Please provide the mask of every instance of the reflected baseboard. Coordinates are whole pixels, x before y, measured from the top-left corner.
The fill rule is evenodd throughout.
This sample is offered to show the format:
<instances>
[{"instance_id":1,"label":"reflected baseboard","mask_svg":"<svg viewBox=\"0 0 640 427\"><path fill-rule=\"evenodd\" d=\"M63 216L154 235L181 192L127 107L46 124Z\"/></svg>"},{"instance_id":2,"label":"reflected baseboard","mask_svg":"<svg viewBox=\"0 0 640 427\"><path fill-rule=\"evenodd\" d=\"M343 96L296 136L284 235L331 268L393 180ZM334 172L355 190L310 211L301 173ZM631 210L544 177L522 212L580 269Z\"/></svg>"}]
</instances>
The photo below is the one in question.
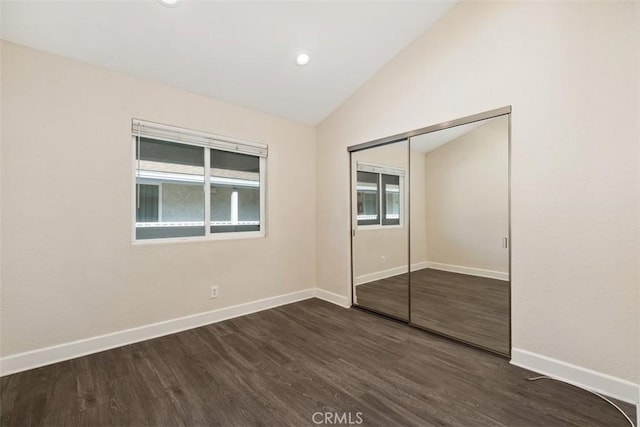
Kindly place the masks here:
<instances>
[{"instance_id":1,"label":"reflected baseboard","mask_svg":"<svg viewBox=\"0 0 640 427\"><path fill-rule=\"evenodd\" d=\"M489 278L506 281L510 280L508 272L504 272L491 270L482 269L449 264L433 262L425 262L425 268L429 268L433 269L481 277ZM415 271L413 267L411 271Z\"/></svg>"},{"instance_id":2,"label":"reflected baseboard","mask_svg":"<svg viewBox=\"0 0 640 427\"><path fill-rule=\"evenodd\" d=\"M426 268L463 274L474 276L483 277L506 281L510 281L509 272L504 272L449 264L426 261L411 264L411 271L418 271ZM407 266L401 266L379 271L358 276L354 278L354 285L356 286L391 277L407 273Z\"/></svg>"},{"instance_id":3,"label":"reflected baseboard","mask_svg":"<svg viewBox=\"0 0 640 427\"><path fill-rule=\"evenodd\" d=\"M427 261L424 261L420 262L411 264L411 270L412 272L421 270L427 268L428 268L428 263Z\"/></svg>"},{"instance_id":4,"label":"reflected baseboard","mask_svg":"<svg viewBox=\"0 0 640 427\"><path fill-rule=\"evenodd\" d=\"M354 285L356 286L391 277L406 273L407 273L407 265L396 267L371 273L358 276L354 278ZM411 265L411 271L415 271L427 268L427 262L419 262Z\"/></svg>"},{"instance_id":5,"label":"reflected baseboard","mask_svg":"<svg viewBox=\"0 0 640 427\"><path fill-rule=\"evenodd\" d=\"M400 266L363 275L354 278L354 285L356 286L383 279L406 273L407 273L407 266Z\"/></svg>"}]
</instances>

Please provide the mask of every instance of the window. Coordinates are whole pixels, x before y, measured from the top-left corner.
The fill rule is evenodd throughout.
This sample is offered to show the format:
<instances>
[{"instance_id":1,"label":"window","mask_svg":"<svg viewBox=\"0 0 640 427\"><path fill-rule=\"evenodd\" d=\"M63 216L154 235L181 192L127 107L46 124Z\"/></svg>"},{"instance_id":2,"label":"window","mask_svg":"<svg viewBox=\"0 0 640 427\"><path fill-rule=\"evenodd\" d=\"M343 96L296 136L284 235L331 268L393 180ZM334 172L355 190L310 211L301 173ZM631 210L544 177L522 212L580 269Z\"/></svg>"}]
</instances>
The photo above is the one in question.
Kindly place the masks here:
<instances>
[{"instance_id":1,"label":"window","mask_svg":"<svg viewBox=\"0 0 640 427\"><path fill-rule=\"evenodd\" d=\"M133 119L132 129L135 152L135 215L134 240L181 238L257 237L264 236L264 182L267 146L247 143L202 133Z\"/></svg>"},{"instance_id":2,"label":"window","mask_svg":"<svg viewBox=\"0 0 640 427\"><path fill-rule=\"evenodd\" d=\"M250 231L260 231L260 170L258 157L211 149L210 153L211 157L211 233Z\"/></svg>"},{"instance_id":3,"label":"window","mask_svg":"<svg viewBox=\"0 0 640 427\"><path fill-rule=\"evenodd\" d=\"M368 165L358 162L356 190L357 194L357 222L358 226L373 225L401 225L402 179L404 175L404 170L376 165Z\"/></svg>"}]
</instances>

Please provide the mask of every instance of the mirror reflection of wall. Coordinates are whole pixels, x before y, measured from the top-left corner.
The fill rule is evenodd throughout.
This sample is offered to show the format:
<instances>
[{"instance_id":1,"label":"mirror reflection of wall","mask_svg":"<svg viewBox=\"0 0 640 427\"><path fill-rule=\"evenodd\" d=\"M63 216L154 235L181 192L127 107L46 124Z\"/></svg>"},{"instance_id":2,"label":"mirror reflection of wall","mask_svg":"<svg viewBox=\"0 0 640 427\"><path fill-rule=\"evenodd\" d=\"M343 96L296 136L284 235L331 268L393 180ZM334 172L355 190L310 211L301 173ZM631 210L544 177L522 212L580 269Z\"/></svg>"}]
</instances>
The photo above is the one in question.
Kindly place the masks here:
<instances>
[{"instance_id":1,"label":"mirror reflection of wall","mask_svg":"<svg viewBox=\"0 0 640 427\"><path fill-rule=\"evenodd\" d=\"M411 138L411 308L411 323L415 325L507 355L510 350L510 323L509 312L510 296L508 239L509 235L508 117L507 115L429 133Z\"/></svg>"},{"instance_id":2,"label":"mirror reflection of wall","mask_svg":"<svg viewBox=\"0 0 640 427\"><path fill-rule=\"evenodd\" d=\"M352 242L354 303L361 307L404 320L408 320L408 217L407 209L408 190L408 140L362 150L352 153L352 193L354 234Z\"/></svg>"}]
</instances>

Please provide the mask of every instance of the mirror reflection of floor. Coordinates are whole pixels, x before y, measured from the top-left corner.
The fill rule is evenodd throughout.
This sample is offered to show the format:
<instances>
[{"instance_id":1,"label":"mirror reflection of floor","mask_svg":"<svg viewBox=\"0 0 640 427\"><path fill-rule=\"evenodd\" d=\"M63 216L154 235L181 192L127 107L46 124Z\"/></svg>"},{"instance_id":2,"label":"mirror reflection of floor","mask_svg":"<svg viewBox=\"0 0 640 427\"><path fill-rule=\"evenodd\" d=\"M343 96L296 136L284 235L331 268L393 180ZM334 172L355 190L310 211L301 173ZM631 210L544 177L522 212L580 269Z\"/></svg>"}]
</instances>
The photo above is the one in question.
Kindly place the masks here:
<instances>
[{"instance_id":1,"label":"mirror reflection of floor","mask_svg":"<svg viewBox=\"0 0 640 427\"><path fill-rule=\"evenodd\" d=\"M500 280L430 269L412 272L411 281L411 320L413 324L490 349L505 355L509 355L509 282Z\"/></svg>"},{"instance_id":2,"label":"mirror reflection of floor","mask_svg":"<svg viewBox=\"0 0 640 427\"><path fill-rule=\"evenodd\" d=\"M509 355L509 282L500 280L430 269L423 269L411 273L411 320L412 324L486 348L505 355ZM359 305L401 318L407 319L407 274L404 274L357 286L356 292Z\"/></svg>"},{"instance_id":3,"label":"mirror reflection of floor","mask_svg":"<svg viewBox=\"0 0 640 427\"><path fill-rule=\"evenodd\" d=\"M408 287L408 273L402 274L356 286L355 289L358 305L385 314L404 320L408 320L408 298L409 294Z\"/></svg>"}]
</instances>

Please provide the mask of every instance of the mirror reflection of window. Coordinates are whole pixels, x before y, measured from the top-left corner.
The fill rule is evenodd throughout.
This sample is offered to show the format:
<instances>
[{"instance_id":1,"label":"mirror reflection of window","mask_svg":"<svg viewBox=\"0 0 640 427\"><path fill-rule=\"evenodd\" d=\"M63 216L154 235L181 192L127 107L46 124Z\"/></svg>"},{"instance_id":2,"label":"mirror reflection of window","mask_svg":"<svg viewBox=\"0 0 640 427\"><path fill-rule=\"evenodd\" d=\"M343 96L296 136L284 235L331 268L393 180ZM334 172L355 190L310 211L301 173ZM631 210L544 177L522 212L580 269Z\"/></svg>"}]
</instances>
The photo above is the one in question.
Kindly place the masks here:
<instances>
[{"instance_id":1,"label":"mirror reflection of window","mask_svg":"<svg viewBox=\"0 0 640 427\"><path fill-rule=\"evenodd\" d=\"M370 225L379 224L379 184L378 180L379 174L376 173L357 171L357 215L358 225Z\"/></svg>"},{"instance_id":2,"label":"mirror reflection of window","mask_svg":"<svg viewBox=\"0 0 640 427\"><path fill-rule=\"evenodd\" d=\"M400 225L400 177L395 175L390 175L382 174L381 179L384 191L383 193L384 201L384 206L385 210L382 225Z\"/></svg>"},{"instance_id":3,"label":"mirror reflection of window","mask_svg":"<svg viewBox=\"0 0 640 427\"><path fill-rule=\"evenodd\" d=\"M399 225L401 214L401 193L400 176L371 172L357 171L357 217L358 225Z\"/></svg>"}]
</instances>

